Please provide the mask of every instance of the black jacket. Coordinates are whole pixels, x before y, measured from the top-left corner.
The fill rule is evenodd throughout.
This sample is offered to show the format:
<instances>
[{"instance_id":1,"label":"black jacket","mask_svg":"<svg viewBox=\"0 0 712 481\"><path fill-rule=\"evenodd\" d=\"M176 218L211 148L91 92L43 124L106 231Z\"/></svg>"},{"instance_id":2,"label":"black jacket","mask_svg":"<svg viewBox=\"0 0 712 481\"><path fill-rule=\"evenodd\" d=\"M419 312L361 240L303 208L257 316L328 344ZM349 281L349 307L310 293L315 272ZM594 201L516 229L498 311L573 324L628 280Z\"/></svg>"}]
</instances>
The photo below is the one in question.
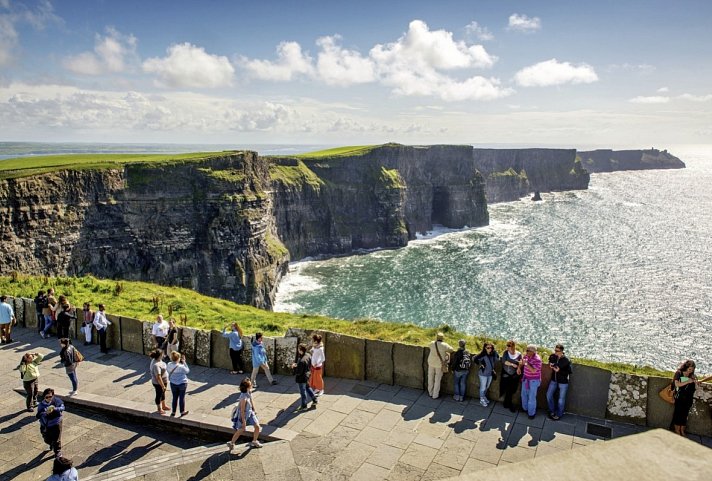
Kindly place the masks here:
<instances>
[{"instance_id":1,"label":"black jacket","mask_svg":"<svg viewBox=\"0 0 712 481\"><path fill-rule=\"evenodd\" d=\"M296 359L295 357L296 368L294 369L295 379L297 383L307 383L309 379L310 375L311 356L309 353L305 353L303 357L299 358L298 353Z\"/></svg>"}]
</instances>

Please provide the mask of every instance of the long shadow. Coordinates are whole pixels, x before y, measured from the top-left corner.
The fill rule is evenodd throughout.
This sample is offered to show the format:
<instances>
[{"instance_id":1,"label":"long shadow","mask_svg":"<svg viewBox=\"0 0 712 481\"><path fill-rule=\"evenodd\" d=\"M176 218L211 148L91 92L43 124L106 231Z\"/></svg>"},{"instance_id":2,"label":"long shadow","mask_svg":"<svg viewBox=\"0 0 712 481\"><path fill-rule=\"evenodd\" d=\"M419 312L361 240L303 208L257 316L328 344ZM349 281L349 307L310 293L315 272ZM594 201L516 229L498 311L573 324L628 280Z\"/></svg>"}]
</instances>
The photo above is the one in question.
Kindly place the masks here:
<instances>
[{"instance_id":1,"label":"long shadow","mask_svg":"<svg viewBox=\"0 0 712 481\"><path fill-rule=\"evenodd\" d=\"M161 441L155 440L144 446L135 447L127 452L122 452L115 456L106 464L99 469L99 472L104 472L121 467L129 465L141 459L151 451L159 447L164 443Z\"/></svg>"},{"instance_id":2,"label":"long shadow","mask_svg":"<svg viewBox=\"0 0 712 481\"><path fill-rule=\"evenodd\" d=\"M234 459L242 459L248 453L245 452L233 457L226 452L221 453L214 453L203 462L199 471L195 474L187 479L186 481L197 481L210 478L212 472L218 469L223 465ZM250 477L248 473L244 473L246 478Z\"/></svg>"},{"instance_id":3,"label":"long shadow","mask_svg":"<svg viewBox=\"0 0 712 481\"><path fill-rule=\"evenodd\" d=\"M46 461L54 459L54 455L50 450L39 454L33 459L26 463L21 464L6 472L0 475L0 480L5 481L9 481L20 475L25 474L29 471L41 465ZM48 476L51 472L52 466L50 465L47 470ZM50 456L45 460L45 456Z\"/></svg>"},{"instance_id":4,"label":"long shadow","mask_svg":"<svg viewBox=\"0 0 712 481\"><path fill-rule=\"evenodd\" d=\"M3 420L9 420L4 418L10 418L17 416L22 413L26 413L28 415L20 419L13 424L1 429L0 430L0 434L6 434L14 432L19 430L26 426L36 422L36 419L34 415L27 412L23 409L17 413L9 415L3 417Z\"/></svg>"},{"instance_id":5,"label":"long shadow","mask_svg":"<svg viewBox=\"0 0 712 481\"><path fill-rule=\"evenodd\" d=\"M120 444L115 444L103 448L93 453L82 463L76 467L77 469L100 465L108 460L113 460L106 464L111 464L116 458L123 458L123 452L125 448L125 443ZM133 442L142 436L137 433L127 441ZM103 466L101 470L105 470Z\"/></svg>"},{"instance_id":6,"label":"long shadow","mask_svg":"<svg viewBox=\"0 0 712 481\"><path fill-rule=\"evenodd\" d=\"M226 398L221 401L215 405L213 409L221 409L230 406L234 405L238 401L240 394L239 392L234 392L236 393L231 394Z\"/></svg>"}]
</instances>

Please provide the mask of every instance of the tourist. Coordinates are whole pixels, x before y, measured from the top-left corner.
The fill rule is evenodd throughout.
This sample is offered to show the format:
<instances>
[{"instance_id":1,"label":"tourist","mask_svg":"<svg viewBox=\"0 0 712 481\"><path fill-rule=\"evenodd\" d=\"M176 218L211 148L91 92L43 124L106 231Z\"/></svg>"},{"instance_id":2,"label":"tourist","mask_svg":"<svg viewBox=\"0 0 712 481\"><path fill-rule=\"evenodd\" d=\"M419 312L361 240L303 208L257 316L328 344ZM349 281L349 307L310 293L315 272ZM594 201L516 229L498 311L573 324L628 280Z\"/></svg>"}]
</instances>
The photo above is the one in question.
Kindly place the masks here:
<instances>
[{"instance_id":1,"label":"tourist","mask_svg":"<svg viewBox=\"0 0 712 481\"><path fill-rule=\"evenodd\" d=\"M449 365L449 355L454 352L453 348L442 340L445 338L442 332L438 332L435 341L432 341L429 345L430 352L428 358L428 393L433 399L437 399L439 395L441 381L443 374L443 369Z\"/></svg>"},{"instance_id":2,"label":"tourist","mask_svg":"<svg viewBox=\"0 0 712 481\"><path fill-rule=\"evenodd\" d=\"M13 342L11 335L12 325L16 324L16 320L12 306L6 302L7 296L3 295L0 298L0 343L4 344Z\"/></svg>"},{"instance_id":3,"label":"tourist","mask_svg":"<svg viewBox=\"0 0 712 481\"><path fill-rule=\"evenodd\" d=\"M277 381L273 379L270 370L268 363L266 350L263 344L263 336L261 332L257 332L251 343L252 349L252 361L253 369L251 375L252 388L255 389L257 388L256 378L261 367L263 369L268 380L273 385L277 384Z\"/></svg>"},{"instance_id":4,"label":"tourist","mask_svg":"<svg viewBox=\"0 0 712 481\"><path fill-rule=\"evenodd\" d=\"M86 346L91 344L92 338L92 331L93 327L94 313L91 309L90 303L86 302L83 306L83 314L82 329L81 329L84 334L85 339L84 344Z\"/></svg>"},{"instance_id":5,"label":"tourist","mask_svg":"<svg viewBox=\"0 0 712 481\"><path fill-rule=\"evenodd\" d=\"M155 322L152 327L152 339L154 344L154 348L162 350L165 354L166 347L165 342L170 326L164 319L162 315L158 315Z\"/></svg>"},{"instance_id":6,"label":"tourist","mask_svg":"<svg viewBox=\"0 0 712 481\"><path fill-rule=\"evenodd\" d=\"M61 439L62 433L62 424L63 412L65 408L63 403L60 399L56 397L53 389L48 388L43 391L42 400L39 404L36 416L40 423L40 430L42 434L44 442L54 451L56 457L61 457L61 453L62 443Z\"/></svg>"},{"instance_id":7,"label":"tourist","mask_svg":"<svg viewBox=\"0 0 712 481\"><path fill-rule=\"evenodd\" d=\"M541 383L541 379L542 361L536 351L536 346L532 344L527 346L525 354L520 361L517 373L522 375L522 386L521 393L522 409L527 412L529 419L534 419L536 414L537 402L537 391Z\"/></svg>"},{"instance_id":8,"label":"tourist","mask_svg":"<svg viewBox=\"0 0 712 481\"><path fill-rule=\"evenodd\" d=\"M179 351L179 340L178 331L175 320L172 316L168 321L169 327L166 339L166 356L170 359L171 352Z\"/></svg>"},{"instance_id":9,"label":"tourist","mask_svg":"<svg viewBox=\"0 0 712 481\"><path fill-rule=\"evenodd\" d=\"M69 302L65 298L60 310L57 315L57 332L58 338L68 338L70 329L72 322L76 320L76 316L75 309L71 307Z\"/></svg>"},{"instance_id":10,"label":"tourist","mask_svg":"<svg viewBox=\"0 0 712 481\"><path fill-rule=\"evenodd\" d=\"M185 360L185 356L178 352L171 353L171 362L168 363L167 368L172 396L172 406L170 416L175 416L176 408L180 407L180 416L182 417L190 413L185 408L185 398L188 382L187 374L191 372Z\"/></svg>"},{"instance_id":11,"label":"tourist","mask_svg":"<svg viewBox=\"0 0 712 481\"><path fill-rule=\"evenodd\" d=\"M569 377L572 372L572 367L570 361L564 353L564 346L561 344L557 344L553 353L549 358L549 365L552 371L552 377L548 387L546 396L549 410L549 417L553 420L558 420L563 416L569 383ZM558 398L555 397L555 392L558 388Z\"/></svg>"},{"instance_id":12,"label":"tourist","mask_svg":"<svg viewBox=\"0 0 712 481\"><path fill-rule=\"evenodd\" d=\"M45 322L44 315L41 313L47 304L47 297L44 290L40 290L34 300L36 308L37 318L37 323L38 333L42 332L44 328Z\"/></svg>"},{"instance_id":13,"label":"tourist","mask_svg":"<svg viewBox=\"0 0 712 481\"><path fill-rule=\"evenodd\" d=\"M73 466L73 462L69 459L61 456L54 459L52 474L46 481L79 481L79 476L77 470Z\"/></svg>"},{"instance_id":14,"label":"tourist","mask_svg":"<svg viewBox=\"0 0 712 481\"><path fill-rule=\"evenodd\" d=\"M247 425L253 425L253 439L249 446L256 448L261 448L262 446L258 439L261 428L259 421L256 415L256 410L251 393L252 387L252 383L249 378L245 378L239 385L240 395L236 405L233 409L231 417L235 431L231 439L227 444L230 452L232 451L238 439L244 432Z\"/></svg>"},{"instance_id":15,"label":"tourist","mask_svg":"<svg viewBox=\"0 0 712 481\"><path fill-rule=\"evenodd\" d=\"M37 405L38 383L40 375L39 366L42 361L44 356L36 352L34 353L27 353L22 357L21 362L18 367L26 394L26 408L28 412L32 412Z\"/></svg>"},{"instance_id":16,"label":"tourist","mask_svg":"<svg viewBox=\"0 0 712 481\"><path fill-rule=\"evenodd\" d=\"M99 338L100 348L101 353L108 353L108 349L106 343L107 330L111 323L107 318L105 312L105 308L104 304L99 304L98 307L99 311L96 312L94 316L93 325L97 329L97 333Z\"/></svg>"},{"instance_id":17,"label":"tourist","mask_svg":"<svg viewBox=\"0 0 712 481\"><path fill-rule=\"evenodd\" d=\"M76 370L78 364L82 358L77 349L73 346L68 338L61 338L59 341L61 349L60 352L60 359L63 365L72 385L72 391L68 393L71 396L78 393L78 380Z\"/></svg>"},{"instance_id":18,"label":"tourist","mask_svg":"<svg viewBox=\"0 0 712 481\"><path fill-rule=\"evenodd\" d=\"M243 335L242 329L240 327L236 322L232 322L230 331L227 333L227 326L223 328L222 336L229 340L229 354L231 359L232 369L229 374L243 374L245 369L243 363L242 357L243 343L242 339Z\"/></svg>"},{"instance_id":19,"label":"tourist","mask_svg":"<svg viewBox=\"0 0 712 481\"><path fill-rule=\"evenodd\" d=\"M507 347L501 357L502 365L502 377L500 383L500 396L504 397L503 406L512 412L516 412L512 400L514 394L519 386L520 376L516 371L522 358L522 354L516 350L516 344L512 339L506 342Z\"/></svg>"},{"instance_id":20,"label":"tourist","mask_svg":"<svg viewBox=\"0 0 712 481\"><path fill-rule=\"evenodd\" d=\"M47 301L42 310L42 312L44 319L44 329L40 333L41 337L45 338L49 333L54 323L54 317L55 313L54 308L57 302L56 298L54 297L55 293L54 288L50 288L47 292Z\"/></svg>"},{"instance_id":21,"label":"tourist","mask_svg":"<svg viewBox=\"0 0 712 481\"><path fill-rule=\"evenodd\" d=\"M468 350L465 349L466 343L465 339L460 339L458 343L458 349L454 355L454 400L458 402L463 402L466 392L466 384L472 361L472 357Z\"/></svg>"},{"instance_id":22,"label":"tourist","mask_svg":"<svg viewBox=\"0 0 712 481\"><path fill-rule=\"evenodd\" d=\"M499 359L499 355L495 349L494 343L489 342L485 342L481 352L473 358L473 363L478 364L479 389L480 405L484 407L488 406L489 400L487 397L487 392L491 384L492 380L496 378L495 364Z\"/></svg>"},{"instance_id":23,"label":"tourist","mask_svg":"<svg viewBox=\"0 0 712 481\"><path fill-rule=\"evenodd\" d=\"M301 399L301 403L297 410L300 411L307 409L308 397L312 400L312 408L315 409L318 403L317 398L312 389L308 384L310 376L311 360L311 355L307 352L307 348L305 344L298 344L295 361L291 366L295 375L295 379L299 388Z\"/></svg>"},{"instance_id":24,"label":"tourist","mask_svg":"<svg viewBox=\"0 0 712 481\"><path fill-rule=\"evenodd\" d=\"M151 376L151 380L155 391L155 403L157 407L157 413L163 415L169 408L165 402L165 395L169 382L168 373L166 364L162 359L163 355L161 350L157 349L148 354L151 359L149 370Z\"/></svg>"},{"instance_id":25,"label":"tourist","mask_svg":"<svg viewBox=\"0 0 712 481\"><path fill-rule=\"evenodd\" d=\"M309 384L316 396L320 396L324 392L323 369L323 365L325 361L325 353L321 335L317 333L312 335L313 345L311 353L311 360Z\"/></svg>"},{"instance_id":26,"label":"tourist","mask_svg":"<svg viewBox=\"0 0 712 481\"><path fill-rule=\"evenodd\" d=\"M673 381L676 393L675 396L674 409L672 421L675 433L685 437L686 435L686 429L689 412L693 404L693 399L696 386L699 382L696 377L694 372L696 367L695 362L691 360L687 360L682 363L674 374Z\"/></svg>"}]
</instances>

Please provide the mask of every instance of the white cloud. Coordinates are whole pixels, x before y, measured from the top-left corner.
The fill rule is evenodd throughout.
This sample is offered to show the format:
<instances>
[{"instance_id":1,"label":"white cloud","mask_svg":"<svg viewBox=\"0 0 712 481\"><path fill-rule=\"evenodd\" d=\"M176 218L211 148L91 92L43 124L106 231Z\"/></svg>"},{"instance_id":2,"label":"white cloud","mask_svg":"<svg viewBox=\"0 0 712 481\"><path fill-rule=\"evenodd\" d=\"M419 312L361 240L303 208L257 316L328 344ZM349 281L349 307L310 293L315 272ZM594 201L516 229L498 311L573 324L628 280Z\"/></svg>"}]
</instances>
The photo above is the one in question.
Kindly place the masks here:
<instances>
[{"instance_id":1,"label":"white cloud","mask_svg":"<svg viewBox=\"0 0 712 481\"><path fill-rule=\"evenodd\" d=\"M94 52L85 52L65 58L63 62L64 67L73 72L84 75L99 75L107 73L120 73L127 69L128 65L138 62L136 53L137 39L132 35L123 35L112 27L107 27L107 36L96 34Z\"/></svg>"},{"instance_id":2,"label":"white cloud","mask_svg":"<svg viewBox=\"0 0 712 481\"><path fill-rule=\"evenodd\" d=\"M670 102L670 97L664 96L636 96L628 101L632 103L645 104L661 104Z\"/></svg>"},{"instance_id":3,"label":"white cloud","mask_svg":"<svg viewBox=\"0 0 712 481\"><path fill-rule=\"evenodd\" d=\"M702 95L695 95L687 93L680 95L678 98L685 100L696 102L705 102L712 101L712 94Z\"/></svg>"},{"instance_id":4,"label":"white cloud","mask_svg":"<svg viewBox=\"0 0 712 481\"><path fill-rule=\"evenodd\" d=\"M465 31L467 36L471 38L476 38L481 41L490 41L494 39L494 35L487 28L480 25L475 21L473 21L465 27Z\"/></svg>"},{"instance_id":5,"label":"white cloud","mask_svg":"<svg viewBox=\"0 0 712 481\"><path fill-rule=\"evenodd\" d=\"M539 30L542 28L540 17L529 17L523 14L513 13L508 20L508 30L529 33Z\"/></svg>"},{"instance_id":6,"label":"white cloud","mask_svg":"<svg viewBox=\"0 0 712 481\"><path fill-rule=\"evenodd\" d=\"M658 89L657 88L657 93L667 93L669 92L669 88L667 87L662 87Z\"/></svg>"},{"instance_id":7,"label":"white cloud","mask_svg":"<svg viewBox=\"0 0 712 481\"><path fill-rule=\"evenodd\" d=\"M568 62L560 62L554 58L522 69L517 72L514 77L514 81L519 85L523 87L560 85L569 83L574 84L595 82L599 79L592 66L585 64L573 65Z\"/></svg>"},{"instance_id":8,"label":"white cloud","mask_svg":"<svg viewBox=\"0 0 712 481\"><path fill-rule=\"evenodd\" d=\"M9 65L13 60L20 43L19 35L16 26L20 24L27 24L38 30L42 30L48 23L61 23L61 19L54 14L52 4L47 0L43 0L33 6L29 6L23 3L13 3L8 0L0 0L0 66Z\"/></svg>"},{"instance_id":9,"label":"white cloud","mask_svg":"<svg viewBox=\"0 0 712 481\"><path fill-rule=\"evenodd\" d=\"M13 22L9 15L0 15L0 66L7 65L12 61L18 42L18 35Z\"/></svg>"},{"instance_id":10,"label":"white cloud","mask_svg":"<svg viewBox=\"0 0 712 481\"><path fill-rule=\"evenodd\" d=\"M314 71L311 58L308 53L302 52L301 46L296 42L281 42L277 47L277 60L273 62L265 60L241 58L241 63L253 77L264 80L283 81L289 81L300 75L313 75Z\"/></svg>"},{"instance_id":11,"label":"white cloud","mask_svg":"<svg viewBox=\"0 0 712 481\"><path fill-rule=\"evenodd\" d=\"M373 61L356 51L344 49L336 44L340 37L338 36L328 36L317 39L317 44L321 49L317 61L317 73L320 79L327 84L332 85L340 85L344 86L352 84L373 82L375 79L375 67Z\"/></svg>"},{"instance_id":12,"label":"white cloud","mask_svg":"<svg viewBox=\"0 0 712 481\"><path fill-rule=\"evenodd\" d=\"M143 70L148 73L155 73L158 78L158 85L180 88L214 88L232 85L234 69L228 59L224 56L208 54L203 48L187 43L173 45L167 50L168 56L163 58L150 58L143 62Z\"/></svg>"}]
</instances>

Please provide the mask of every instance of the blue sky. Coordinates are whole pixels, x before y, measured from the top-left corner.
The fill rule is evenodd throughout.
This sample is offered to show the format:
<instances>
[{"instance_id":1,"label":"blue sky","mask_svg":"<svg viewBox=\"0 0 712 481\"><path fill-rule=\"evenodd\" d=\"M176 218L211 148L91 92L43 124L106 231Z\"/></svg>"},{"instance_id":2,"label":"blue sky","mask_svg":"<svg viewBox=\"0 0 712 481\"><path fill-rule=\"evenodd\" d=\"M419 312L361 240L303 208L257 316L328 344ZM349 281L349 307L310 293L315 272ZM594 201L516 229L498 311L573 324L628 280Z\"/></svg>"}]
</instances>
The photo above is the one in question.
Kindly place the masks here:
<instances>
[{"instance_id":1,"label":"blue sky","mask_svg":"<svg viewBox=\"0 0 712 481\"><path fill-rule=\"evenodd\" d=\"M708 143L712 132L712 2L647 0L579 2L553 0L433 1L261 1L34 1L0 0L0 140L118 142L362 144L393 141L409 144L453 143L629 147Z\"/></svg>"}]
</instances>

